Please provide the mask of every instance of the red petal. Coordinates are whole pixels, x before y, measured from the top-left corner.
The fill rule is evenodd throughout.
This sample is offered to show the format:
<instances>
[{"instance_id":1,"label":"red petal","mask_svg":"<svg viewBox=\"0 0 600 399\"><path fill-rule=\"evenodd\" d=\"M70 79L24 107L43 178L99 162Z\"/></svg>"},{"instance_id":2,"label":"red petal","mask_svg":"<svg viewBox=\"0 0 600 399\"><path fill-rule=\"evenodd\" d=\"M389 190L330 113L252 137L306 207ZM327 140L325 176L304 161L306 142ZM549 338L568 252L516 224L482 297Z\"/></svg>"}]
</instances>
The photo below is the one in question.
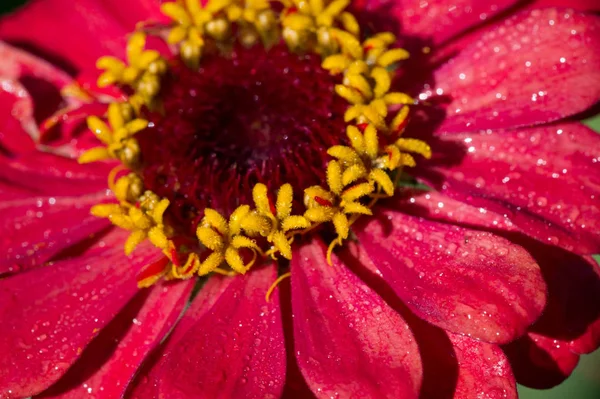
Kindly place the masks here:
<instances>
[{"instance_id":1,"label":"red petal","mask_svg":"<svg viewBox=\"0 0 600 399\"><path fill-rule=\"evenodd\" d=\"M564 381L573 371L578 364L579 356L570 351L568 347L562 343L530 332L528 335L506 346L505 350L510 360L512 368L519 383L537 389L546 389L557 385Z\"/></svg>"},{"instance_id":2,"label":"red petal","mask_svg":"<svg viewBox=\"0 0 600 399\"><path fill-rule=\"evenodd\" d=\"M530 7L533 8L556 7L570 8L578 10L589 11L600 11L600 3L596 0L534 0Z\"/></svg>"},{"instance_id":3,"label":"red petal","mask_svg":"<svg viewBox=\"0 0 600 399\"><path fill-rule=\"evenodd\" d=\"M106 193L96 194L79 197L32 197L4 202L0 202L0 228L3 232L0 238L0 274L8 272L19 272L36 267L40 267L54 256L71 246L94 235L111 224L107 220L90 215L90 207L106 199Z\"/></svg>"},{"instance_id":4,"label":"red petal","mask_svg":"<svg viewBox=\"0 0 600 399\"><path fill-rule=\"evenodd\" d=\"M120 2L113 0L109 1L87 0L37 0L29 3L16 12L3 17L0 21L0 38L47 57L68 69L79 68L85 70L95 70L95 63L98 58L105 55L124 56L126 39L126 35L135 28L134 22L153 17L156 11L148 15L148 11L154 2L149 0ZM59 21L69 21L68 25Z\"/></svg>"},{"instance_id":5,"label":"red petal","mask_svg":"<svg viewBox=\"0 0 600 399\"><path fill-rule=\"evenodd\" d=\"M4 150L15 153L33 150L34 146L33 139L39 139L39 133L36 123L49 116L55 111L62 100L58 90L73 81L70 77L48 63L4 43L0 42L0 102L0 108L4 113L0 118L0 144Z\"/></svg>"},{"instance_id":6,"label":"red petal","mask_svg":"<svg viewBox=\"0 0 600 399\"><path fill-rule=\"evenodd\" d=\"M462 399L469 399L477 397L490 398L517 398L515 381L506 358L498 346L471 339L465 336L450 333L432 325L414 315L402 302L382 278L382 274L373 263L360 245L354 242L347 242L347 249L341 250L340 255L360 278L376 290L407 322L415 337L423 365L423 380L419 398Z\"/></svg>"},{"instance_id":7,"label":"red petal","mask_svg":"<svg viewBox=\"0 0 600 399\"><path fill-rule=\"evenodd\" d=\"M458 379L453 398L458 399L485 398L493 399L510 398L518 399L515 380L508 360L502 351L498 346L474 340L461 335L449 334L450 339L454 346L454 350L459 366ZM428 397L438 398L443 396L435 395Z\"/></svg>"},{"instance_id":8,"label":"red petal","mask_svg":"<svg viewBox=\"0 0 600 399\"><path fill-rule=\"evenodd\" d=\"M52 196L57 195L69 196L82 195L99 191L107 187L107 176L114 163L99 163L79 165L75 160L52 154L37 151L27 154L23 154L16 158L8 160L0 160L0 179L17 187L28 189L42 195Z\"/></svg>"},{"instance_id":9,"label":"red petal","mask_svg":"<svg viewBox=\"0 0 600 399\"><path fill-rule=\"evenodd\" d=\"M54 265L0 280L0 320L3 326L0 343L0 393L10 397L27 397L42 391L60 378L82 353L84 348L138 291L134 276L138 269L155 258L160 252L150 245L144 245L136 251L135 257L128 258L123 255L121 244L127 234L120 230L110 234L81 257L58 262Z\"/></svg>"},{"instance_id":10,"label":"red petal","mask_svg":"<svg viewBox=\"0 0 600 399\"><path fill-rule=\"evenodd\" d=\"M528 249L538 260L548 286L549 295L547 305L542 316L529 330L547 338L578 354L589 353L600 347L600 269L595 261L591 258L582 258L556 248L549 248L539 245L529 245Z\"/></svg>"},{"instance_id":11,"label":"red petal","mask_svg":"<svg viewBox=\"0 0 600 399\"><path fill-rule=\"evenodd\" d=\"M377 19L390 18L394 20L396 27L395 31L401 36L417 36L424 43L437 45L470 28L482 23L498 13L515 4L518 0L500 0L483 2L474 0L440 0L428 2L417 0L399 0L395 1L383 0L364 0L354 2L353 6L358 17L363 17L362 13L372 13ZM392 28L384 25L384 30ZM382 24L376 24L377 28Z\"/></svg>"},{"instance_id":12,"label":"red petal","mask_svg":"<svg viewBox=\"0 0 600 399\"><path fill-rule=\"evenodd\" d=\"M600 136L579 123L503 132L460 134L445 137L439 144L434 144L434 152L440 156L431 162L436 186L445 193L473 205L504 214L525 233L546 243L560 246L568 250L589 254L600 252L600 222L599 218L600 176ZM432 177L431 170L427 176Z\"/></svg>"},{"instance_id":13,"label":"red petal","mask_svg":"<svg viewBox=\"0 0 600 399\"><path fill-rule=\"evenodd\" d=\"M482 35L477 42L473 42L456 57L436 71L434 77L437 85L424 91L419 98L424 98L438 94L453 97L446 110L447 115L437 131L455 133L532 125L549 122L584 111L600 99L600 86L589 83L600 81L600 18L593 15L584 15L576 12L547 9L523 12Z\"/></svg>"},{"instance_id":14,"label":"red petal","mask_svg":"<svg viewBox=\"0 0 600 399\"><path fill-rule=\"evenodd\" d=\"M318 397L372 398L418 398L422 375L422 368L417 346L406 322L357 277L347 270L345 265L334 256L333 267L328 266L325 256L326 247L321 243L314 241L297 249L291 261L292 281L292 301L296 358L307 383Z\"/></svg>"},{"instance_id":15,"label":"red petal","mask_svg":"<svg viewBox=\"0 0 600 399\"><path fill-rule=\"evenodd\" d=\"M44 393L44 398L77 399L83 397L92 399L121 398L127 386L148 353L160 342L173 326L184 308L195 283L194 279L172 283L164 282L138 294L139 300L131 302L101 333L86 349L81 357L57 383Z\"/></svg>"},{"instance_id":16,"label":"red petal","mask_svg":"<svg viewBox=\"0 0 600 399\"><path fill-rule=\"evenodd\" d=\"M158 394L169 398L252 398L277 397L281 394L285 377L285 352L278 295L274 295L268 304L265 300L265 293L276 278L276 270L273 266L260 269L254 269L245 276L236 277L211 308L197 320L164 354L164 362L160 371Z\"/></svg>"},{"instance_id":17,"label":"red petal","mask_svg":"<svg viewBox=\"0 0 600 399\"><path fill-rule=\"evenodd\" d=\"M545 303L545 285L537 264L521 247L493 234L416 218L394 211L385 210L380 212L367 223L360 222L355 230L361 243L377 267L398 295L412 311L425 320L449 331L462 334L493 343L508 342L523 334L528 326L539 316Z\"/></svg>"},{"instance_id":18,"label":"red petal","mask_svg":"<svg viewBox=\"0 0 600 399\"><path fill-rule=\"evenodd\" d=\"M170 335L168 340L145 361L143 367L139 370L135 379L131 384L131 388L125 398L148 399L156 399L158 394L157 389L160 378L161 369L166 360L163 355L167 351L172 350L181 339L196 323L198 319L209 311L216 302L226 291L234 279L218 276L213 276L206 282L181 319L174 330Z\"/></svg>"}]
</instances>

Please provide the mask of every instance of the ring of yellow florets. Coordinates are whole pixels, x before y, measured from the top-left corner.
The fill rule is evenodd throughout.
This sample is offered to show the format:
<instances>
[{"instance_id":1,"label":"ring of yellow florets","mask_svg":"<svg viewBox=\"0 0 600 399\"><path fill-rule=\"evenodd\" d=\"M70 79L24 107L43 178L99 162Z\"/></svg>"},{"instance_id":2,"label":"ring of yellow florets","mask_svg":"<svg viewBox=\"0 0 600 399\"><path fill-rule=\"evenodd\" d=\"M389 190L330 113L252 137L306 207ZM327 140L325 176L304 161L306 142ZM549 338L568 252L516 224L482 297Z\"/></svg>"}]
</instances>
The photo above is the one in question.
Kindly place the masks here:
<instances>
[{"instance_id":1,"label":"ring of yellow florets","mask_svg":"<svg viewBox=\"0 0 600 399\"><path fill-rule=\"evenodd\" d=\"M362 215L372 215L371 208L378 198L393 196L402 167L415 165L414 153L430 158L431 148L421 140L400 138L413 99L406 94L390 91L394 64L409 57L408 52L399 48L388 48L397 40L392 33L379 33L361 42L359 26L353 15L345 11L351 0L282 0L283 11L276 13L268 0L210 0L203 6L199 0L186 0L162 4L162 12L172 19L172 25L164 30L167 43L176 47L183 62L191 68L197 68L201 61L203 50L209 42L223 48L236 39L248 46L261 42L268 47L283 39L292 52L315 52L323 57L322 67L334 75L341 75L342 82L335 86L335 92L349 103L345 116L349 145L335 145L326 151L331 158L326 168L327 186L312 186L304 190L305 213L292 215L293 190L291 184L283 184L273 196L262 183L252 189L253 205L241 205L227 218L213 209L205 209L203 218L197 229L198 249L211 251L202 261L198 253L177 245L173 239L173 228L163 221L163 215L169 205L168 200L146 190L139 174L140 150L135 135L146 127L149 123L139 116L142 105L156 110L161 77L167 70L167 63L157 51L146 49L146 34L138 30L130 36L127 48L127 63L113 57L101 57L96 65L104 71L97 82L99 86L117 85L129 87L133 94L124 102L109 103L105 121L95 116L88 117L87 124L103 145L86 151L78 160L83 163L109 159L118 159L123 164L109 176L109 184L119 204L98 204L91 209L94 215L108 218L113 224L132 232L125 244L125 254L130 254L138 244L147 239L163 251L170 261L166 268L139 281L140 286L150 285L162 277L183 279L215 272L229 274L247 272L259 255L291 259L293 236L308 231L323 223L331 223L338 237L329 246L328 260L333 248L348 238L351 225ZM250 262L245 262L242 249L255 254ZM116 174L125 168L131 172L115 180ZM270 248L259 248L257 238L269 244ZM394 118L387 118L391 109L397 110ZM389 145L381 145L382 134Z\"/></svg>"}]
</instances>

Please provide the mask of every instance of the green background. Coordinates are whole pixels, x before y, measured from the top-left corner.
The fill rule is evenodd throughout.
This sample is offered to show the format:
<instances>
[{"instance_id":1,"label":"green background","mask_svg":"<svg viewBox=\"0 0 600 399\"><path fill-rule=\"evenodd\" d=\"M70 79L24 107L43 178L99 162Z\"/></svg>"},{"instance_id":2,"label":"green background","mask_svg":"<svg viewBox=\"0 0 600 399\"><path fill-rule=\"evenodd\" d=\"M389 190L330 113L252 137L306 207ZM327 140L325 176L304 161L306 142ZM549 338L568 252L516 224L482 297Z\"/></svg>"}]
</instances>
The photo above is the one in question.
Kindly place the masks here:
<instances>
[{"instance_id":1,"label":"green background","mask_svg":"<svg viewBox=\"0 0 600 399\"><path fill-rule=\"evenodd\" d=\"M520 399L596 399L600 398L600 350L591 355L582 356L579 364L572 376L560 385L550 390L535 390L519 386ZM10 11L21 4L25 3L25 0L0 0L0 14ZM600 133L600 114L584 121L590 127ZM600 261L600 257L596 259Z\"/></svg>"}]
</instances>

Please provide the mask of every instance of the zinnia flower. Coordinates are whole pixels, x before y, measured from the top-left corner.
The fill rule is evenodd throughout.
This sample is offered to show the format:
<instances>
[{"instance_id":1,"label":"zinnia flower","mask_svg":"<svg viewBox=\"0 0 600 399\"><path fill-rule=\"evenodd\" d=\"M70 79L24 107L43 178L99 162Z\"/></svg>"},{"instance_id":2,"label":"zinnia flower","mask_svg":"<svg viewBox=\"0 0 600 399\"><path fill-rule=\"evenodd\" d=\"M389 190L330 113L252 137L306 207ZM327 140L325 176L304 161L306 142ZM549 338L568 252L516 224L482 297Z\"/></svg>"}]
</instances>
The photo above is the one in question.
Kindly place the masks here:
<instances>
[{"instance_id":1,"label":"zinnia flower","mask_svg":"<svg viewBox=\"0 0 600 399\"><path fill-rule=\"evenodd\" d=\"M37 0L1 20L0 212L2 219L0 270L0 393L1 397L108 398L485 398L516 398L516 381L539 389L557 384L572 372L581 354L593 351L600 343L600 276L591 254L599 253L600 136L570 118L591 108L600 97L600 18L587 12L596 2L443 1L258 1L160 2L152 0Z\"/></svg>"}]
</instances>

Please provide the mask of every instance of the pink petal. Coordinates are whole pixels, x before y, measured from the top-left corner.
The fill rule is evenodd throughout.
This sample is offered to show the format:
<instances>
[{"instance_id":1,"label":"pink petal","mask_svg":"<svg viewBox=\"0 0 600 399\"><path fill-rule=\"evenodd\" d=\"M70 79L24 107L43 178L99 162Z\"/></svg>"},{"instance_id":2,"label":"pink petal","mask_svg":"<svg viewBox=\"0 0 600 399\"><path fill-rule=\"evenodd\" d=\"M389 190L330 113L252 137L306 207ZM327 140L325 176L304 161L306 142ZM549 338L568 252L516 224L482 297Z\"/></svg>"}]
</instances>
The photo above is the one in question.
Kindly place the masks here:
<instances>
[{"instance_id":1,"label":"pink petal","mask_svg":"<svg viewBox=\"0 0 600 399\"><path fill-rule=\"evenodd\" d=\"M81 357L57 383L44 393L45 398L77 399L83 397L92 399L115 398L122 397L128 384L135 374L147 354L156 346L172 328L185 306L196 280L190 280L167 283L163 282L149 290L136 295L140 300L131 302L102 332L83 353Z\"/></svg>"},{"instance_id":2,"label":"pink petal","mask_svg":"<svg viewBox=\"0 0 600 399\"><path fill-rule=\"evenodd\" d=\"M53 257L69 247L92 236L111 224L107 220L90 215L90 207L108 198L106 192L102 192L80 197L30 197L0 203L0 228L3 232L0 238L0 274L8 272L21 272L36 267L40 267Z\"/></svg>"},{"instance_id":3,"label":"pink petal","mask_svg":"<svg viewBox=\"0 0 600 399\"><path fill-rule=\"evenodd\" d=\"M98 163L79 165L76 160L62 157L58 155L37 151L26 154L21 154L15 158L7 160L0 160L0 180L7 182L17 187L33 191L41 195L55 196L57 195L70 196L83 195L107 188L107 175L115 163Z\"/></svg>"},{"instance_id":4,"label":"pink petal","mask_svg":"<svg viewBox=\"0 0 600 399\"><path fill-rule=\"evenodd\" d=\"M80 69L95 69L95 62L100 56L107 55L124 56L126 35L134 27L130 25L125 26L116 19L112 11L113 7L109 7L101 1L93 0L74 1L68 0L36 0L28 3L17 11L3 17L0 21L0 39L4 40L46 57L66 70L75 68ZM69 21L68 25L59 21Z\"/></svg>"},{"instance_id":5,"label":"pink petal","mask_svg":"<svg viewBox=\"0 0 600 399\"><path fill-rule=\"evenodd\" d=\"M277 277L275 267L266 267L262 269L254 269L245 276L236 277L226 290L209 310L200 317L189 330L164 353L165 360L161 370L158 389L158 397L179 398L277 398L281 394L285 376L285 351L278 295L273 296L268 304L265 300L265 293Z\"/></svg>"},{"instance_id":6,"label":"pink petal","mask_svg":"<svg viewBox=\"0 0 600 399\"><path fill-rule=\"evenodd\" d=\"M420 317L433 324L449 331L494 343L508 342L523 334L528 326L539 316L545 303L545 285L538 266L525 250L505 239L490 233L416 218L392 210L382 210L367 222L360 221L355 231L361 243L385 279L409 308Z\"/></svg>"},{"instance_id":7,"label":"pink petal","mask_svg":"<svg viewBox=\"0 0 600 399\"><path fill-rule=\"evenodd\" d=\"M81 354L84 348L138 291L135 281L135 275L139 268L161 257L160 251L150 245L144 245L130 258L124 257L121 245L126 233L116 230L80 257L58 262L54 265L0 280L0 318L3 326L0 346L0 393L10 398L27 397L42 391L60 378Z\"/></svg>"},{"instance_id":8,"label":"pink petal","mask_svg":"<svg viewBox=\"0 0 600 399\"><path fill-rule=\"evenodd\" d=\"M430 165L434 167L425 174L442 192L472 205L507 215L509 219L525 233L546 243L560 246L568 250L587 254L600 253L600 222L599 218L600 176L600 136L578 122L560 125L513 131L451 135L444 138L433 150L439 155Z\"/></svg>"},{"instance_id":9,"label":"pink petal","mask_svg":"<svg viewBox=\"0 0 600 399\"><path fill-rule=\"evenodd\" d=\"M436 85L427 87L419 97L423 99L438 94L451 97L451 101L446 110L447 115L437 131L455 133L533 125L552 121L584 111L600 99L600 85L589 83L600 81L600 17L552 9L522 12L482 35L477 42L473 42L458 55L434 73Z\"/></svg>"},{"instance_id":10,"label":"pink petal","mask_svg":"<svg viewBox=\"0 0 600 399\"><path fill-rule=\"evenodd\" d=\"M469 399L477 397L488 398L517 398L515 381L506 358L500 348L496 345L474 340L463 335L453 334L434 326L419 318L408 309L385 282L381 273L358 243L348 242L346 248L340 251L340 255L353 271L368 285L375 288L388 304L401 314L408 324L418 345L423 368L423 379L419 398L460 399Z\"/></svg>"},{"instance_id":11,"label":"pink petal","mask_svg":"<svg viewBox=\"0 0 600 399\"><path fill-rule=\"evenodd\" d=\"M569 350L567 346L546 337L531 333L504 348L509 358L517 380L521 384L538 389L545 389L553 387L564 381L573 371L577 365L579 360L579 355L575 354Z\"/></svg>"},{"instance_id":12,"label":"pink petal","mask_svg":"<svg viewBox=\"0 0 600 399\"><path fill-rule=\"evenodd\" d=\"M196 323L199 318L208 312L217 301L227 290L234 280L230 278L224 278L220 276L213 276L203 285L200 291L187 310L166 342L147 359L130 386L131 388L125 397L139 399L154 399L158 398L157 388L159 384L161 369L166 360L163 354L168 351L171 351L176 345Z\"/></svg>"},{"instance_id":13,"label":"pink petal","mask_svg":"<svg viewBox=\"0 0 600 399\"><path fill-rule=\"evenodd\" d=\"M600 11L600 3L596 0L534 0L530 7L533 8L556 7L569 8L586 11Z\"/></svg>"},{"instance_id":14,"label":"pink petal","mask_svg":"<svg viewBox=\"0 0 600 399\"><path fill-rule=\"evenodd\" d=\"M317 397L372 398L418 398L422 375L422 368L417 346L406 322L375 293L357 277L347 270L345 265L335 257L333 267L328 266L325 256L326 247L320 242L314 241L297 248L291 262L292 305L294 317L294 335L296 356L301 370L308 384Z\"/></svg>"},{"instance_id":15,"label":"pink petal","mask_svg":"<svg viewBox=\"0 0 600 399\"><path fill-rule=\"evenodd\" d=\"M518 399L515 380L508 360L502 351L498 346L474 340L461 335L449 334L449 338L452 342L459 366L458 379L453 398L458 399L485 398L493 399L510 398ZM429 396L438 398L442 396Z\"/></svg>"},{"instance_id":16,"label":"pink petal","mask_svg":"<svg viewBox=\"0 0 600 399\"><path fill-rule=\"evenodd\" d=\"M442 0L427 2L416 0L365 0L354 3L357 13L364 12L371 12L381 18L388 15L395 19L398 26L399 34L403 36L417 36L424 42L437 45L468 29L485 21L516 3L518 0L500 0L483 2L474 0Z\"/></svg>"}]
</instances>

